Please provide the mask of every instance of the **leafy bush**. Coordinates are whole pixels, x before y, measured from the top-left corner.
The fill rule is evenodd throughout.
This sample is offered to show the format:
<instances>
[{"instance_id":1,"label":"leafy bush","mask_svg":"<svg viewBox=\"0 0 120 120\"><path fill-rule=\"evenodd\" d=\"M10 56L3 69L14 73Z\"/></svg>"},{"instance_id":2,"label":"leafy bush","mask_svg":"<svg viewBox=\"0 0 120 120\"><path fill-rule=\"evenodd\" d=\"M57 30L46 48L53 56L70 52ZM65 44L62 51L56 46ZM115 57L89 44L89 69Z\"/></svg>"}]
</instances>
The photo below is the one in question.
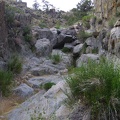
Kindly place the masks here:
<instances>
[{"instance_id":1,"label":"leafy bush","mask_svg":"<svg viewBox=\"0 0 120 120\"><path fill-rule=\"evenodd\" d=\"M83 64L80 68L73 69L74 75L71 76L66 80L71 90L72 96L74 96L74 99L78 101L80 99L82 103L88 104L91 108L91 119L94 120L115 120L120 119L120 78L120 70L118 66L114 66L114 62L113 61L109 61L105 59L101 59L99 63L96 63L92 61L89 61L87 65Z\"/></svg>"},{"instance_id":2,"label":"leafy bush","mask_svg":"<svg viewBox=\"0 0 120 120\"><path fill-rule=\"evenodd\" d=\"M54 85L56 84L52 82L47 82L49 83L45 83L43 87L45 90L48 90Z\"/></svg>"},{"instance_id":3,"label":"leafy bush","mask_svg":"<svg viewBox=\"0 0 120 120\"><path fill-rule=\"evenodd\" d=\"M58 54L54 55L50 56L50 57L52 60L54 64L56 64L60 62L61 60L61 56Z\"/></svg>"},{"instance_id":4,"label":"leafy bush","mask_svg":"<svg viewBox=\"0 0 120 120\"><path fill-rule=\"evenodd\" d=\"M3 96L4 96L8 95L10 88L11 82L12 84L13 74L11 72L7 71L1 71L0 69L0 91L1 91Z\"/></svg>"},{"instance_id":5,"label":"leafy bush","mask_svg":"<svg viewBox=\"0 0 120 120\"><path fill-rule=\"evenodd\" d=\"M8 71L10 71L14 73L18 73L17 74L21 72L22 70L22 62L19 57L14 55L15 56L12 56L10 60L8 62Z\"/></svg>"}]
</instances>

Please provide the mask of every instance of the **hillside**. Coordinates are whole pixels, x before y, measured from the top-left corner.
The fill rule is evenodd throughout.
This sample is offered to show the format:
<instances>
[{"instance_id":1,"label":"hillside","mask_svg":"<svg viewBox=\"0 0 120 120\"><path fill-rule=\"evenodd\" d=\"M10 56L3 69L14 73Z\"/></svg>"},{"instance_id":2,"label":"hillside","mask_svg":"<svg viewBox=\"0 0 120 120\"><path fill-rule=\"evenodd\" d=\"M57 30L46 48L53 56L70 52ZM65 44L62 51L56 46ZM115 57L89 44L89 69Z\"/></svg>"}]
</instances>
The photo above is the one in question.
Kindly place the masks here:
<instances>
[{"instance_id":1,"label":"hillside","mask_svg":"<svg viewBox=\"0 0 120 120\"><path fill-rule=\"evenodd\" d=\"M36 9L31 9L27 7L27 3L23 2L17 2L14 0L2 0L0 3L0 120L120 120L120 70L119 66L120 62L120 0L98 0L94 0L94 6L90 0L83 0L78 3L76 8L74 8L68 12L58 11L55 9L44 10Z\"/></svg>"}]
</instances>

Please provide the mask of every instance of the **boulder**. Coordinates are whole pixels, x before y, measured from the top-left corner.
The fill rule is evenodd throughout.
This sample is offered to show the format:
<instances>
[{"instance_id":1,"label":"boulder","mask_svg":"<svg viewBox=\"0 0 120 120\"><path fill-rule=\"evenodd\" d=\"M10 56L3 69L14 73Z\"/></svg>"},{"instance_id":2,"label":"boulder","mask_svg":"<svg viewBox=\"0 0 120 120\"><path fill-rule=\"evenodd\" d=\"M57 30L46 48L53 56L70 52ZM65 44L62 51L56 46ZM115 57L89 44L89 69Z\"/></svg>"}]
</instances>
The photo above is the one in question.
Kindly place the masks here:
<instances>
[{"instance_id":1,"label":"boulder","mask_svg":"<svg viewBox=\"0 0 120 120\"><path fill-rule=\"evenodd\" d=\"M74 40L76 41L72 42L73 46L77 46L76 45L80 44L80 41L78 40Z\"/></svg>"},{"instance_id":2,"label":"boulder","mask_svg":"<svg viewBox=\"0 0 120 120\"><path fill-rule=\"evenodd\" d=\"M35 76L49 75L58 73L58 69L55 68L48 65L43 64L38 67L36 67L30 70L31 74Z\"/></svg>"},{"instance_id":3,"label":"boulder","mask_svg":"<svg viewBox=\"0 0 120 120\"><path fill-rule=\"evenodd\" d=\"M53 38L53 34L51 30L47 28L41 29L40 27L36 26L37 27L33 27L32 30L33 32L37 32L38 36L38 39L41 39L46 38L50 40L50 42Z\"/></svg>"},{"instance_id":4,"label":"boulder","mask_svg":"<svg viewBox=\"0 0 120 120\"><path fill-rule=\"evenodd\" d=\"M120 57L120 27L116 27L111 30L110 38L108 42L108 51L111 53L113 53L119 57Z\"/></svg>"},{"instance_id":5,"label":"boulder","mask_svg":"<svg viewBox=\"0 0 120 120\"><path fill-rule=\"evenodd\" d=\"M44 38L42 39L37 40L36 44L35 45L36 50L36 54L38 57L45 56L49 56L52 50L52 47L50 42L49 39Z\"/></svg>"},{"instance_id":6,"label":"boulder","mask_svg":"<svg viewBox=\"0 0 120 120\"><path fill-rule=\"evenodd\" d=\"M52 44L54 49L57 48L62 48L63 47L65 43L71 43L76 39L71 35L67 35L60 33L62 34L60 34L56 37L53 39L52 38L51 44Z\"/></svg>"},{"instance_id":7,"label":"boulder","mask_svg":"<svg viewBox=\"0 0 120 120\"><path fill-rule=\"evenodd\" d=\"M67 53L67 54L62 52L61 50L53 50L52 53L52 55L59 55L61 57L60 66L62 66L62 65L66 67L73 65L72 64L73 59L72 61L72 55Z\"/></svg>"},{"instance_id":8,"label":"boulder","mask_svg":"<svg viewBox=\"0 0 120 120\"><path fill-rule=\"evenodd\" d=\"M65 43L64 46L64 48L68 50L68 52L72 51L73 49L73 45L70 43Z\"/></svg>"},{"instance_id":9,"label":"boulder","mask_svg":"<svg viewBox=\"0 0 120 120\"><path fill-rule=\"evenodd\" d=\"M41 97L41 92L40 92L33 96L23 103L17 108L13 110L9 113L7 117L8 119L9 120L31 120L32 118L36 118L40 117L40 115L48 120L51 116L53 116L54 113L59 109L63 102L67 97L64 92L65 91L69 91L69 89L67 85L64 81L61 81L59 82L50 89L43 95Z\"/></svg>"},{"instance_id":10,"label":"boulder","mask_svg":"<svg viewBox=\"0 0 120 120\"><path fill-rule=\"evenodd\" d=\"M13 90L14 94L21 98L22 99L24 99L31 96L32 94L33 96L34 90L34 89L23 83L24 84L22 84Z\"/></svg>"},{"instance_id":11,"label":"boulder","mask_svg":"<svg viewBox=\"0 0 120 120\"><path fill-rule=\"evenodd\" d=\"M97 61L99 60L99 55L98 54L94 55L96 54L82 54L80 58L77 59L76 63L76 67L80 67L83 63L87 63L89 59L90 60Z\"/></svg>"},{"instance_id":12,"label":"boulder","mask_svg":"<svg viewBox=\"0 0 120 120\"><path fill-rule=\"evenodd\" d=\"M87 38L85 42L87 46L90 46L96 48L99 46L98 41L98 40L93 37L88 37L90 38Z\"/></svg>"},{"instance_id":13,"label":"boulder","mask_svg":"<svg viewBox=\"0 0 120 120\"><path fill-rule=\"evenodd\" d=\"M45 84L46 83L51 82L56 84L64 79L60 76L56 75L46 75L48 76L44 76L31 78L28 80L28 83L32 85L33 88L40 88L40 86Z\"/></svg>"},{"instance_id":14,"label":"boulder","mask_svg":"<svg viewBox=\"0 0 120 120\"><path fill-rule=\"evenodd\" d=\"M81 53L82 50L84 46L83 44L80 44L76 45L73 49L73 55L74 57L78 57Z\"/></svg>"}]
</instances>

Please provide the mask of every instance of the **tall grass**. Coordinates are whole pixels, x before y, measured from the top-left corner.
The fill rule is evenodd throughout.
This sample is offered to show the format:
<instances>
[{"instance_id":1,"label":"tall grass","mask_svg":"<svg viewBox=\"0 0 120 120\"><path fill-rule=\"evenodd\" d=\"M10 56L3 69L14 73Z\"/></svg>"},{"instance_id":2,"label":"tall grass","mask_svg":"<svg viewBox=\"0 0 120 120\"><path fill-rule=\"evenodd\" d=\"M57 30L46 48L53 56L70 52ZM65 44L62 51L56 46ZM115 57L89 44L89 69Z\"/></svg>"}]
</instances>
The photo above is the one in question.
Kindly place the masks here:
<instances>
[{"instance_id":1,"label":"tall grass","mask_svg":"<svg viewBox=\"0 0 120 120\"><path fill-rule=\"evenodd\" d=\"M8 71L10 71L14 73L15 74L19 74L22 70L22 62L20 58L16 55L13 55L8 62Z\"/></svg>"},{"instance_id":2,"label":"tall grass","mask_svg":"<svg viewBox=\"0 0 120 120\"><path fill-rule=\"evenodd\" d=\"M89 61L87 65L84 65L84 64L79 68L73 69L74 75L71 76L66 80L71 90L72 96L74 96L75 100L81 100L82 103L88 104L91 108L91 120L116 120L120 119L120 78L120 70L118 66L115 67L113 61L109 61L105 59L101 59L99 63L96 63L92 61Z\"/></svg>"},{"instance_id":3,"label":"tall grass","mask_svg":"<svg viewBox=\"0 0 120 120\"><path fill-rule=\"evenodd\" d=\"M12 82L13 78L13 74L10 72L0 70L0 90L3 96L9 95L8 94L10 90L10 85Z\"/></svg>"}]
</instances>

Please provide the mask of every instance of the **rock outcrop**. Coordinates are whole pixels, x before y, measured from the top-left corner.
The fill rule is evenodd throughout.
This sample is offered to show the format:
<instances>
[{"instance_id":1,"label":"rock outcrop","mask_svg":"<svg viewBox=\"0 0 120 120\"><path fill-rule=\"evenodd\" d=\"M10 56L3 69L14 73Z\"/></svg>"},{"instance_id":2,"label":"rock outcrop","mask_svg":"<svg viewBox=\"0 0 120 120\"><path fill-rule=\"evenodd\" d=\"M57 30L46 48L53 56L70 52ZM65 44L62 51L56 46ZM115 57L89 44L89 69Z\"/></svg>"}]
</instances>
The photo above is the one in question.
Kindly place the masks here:
<instances>
[{"instance_id":1,"label":"rock outcrop","mask_svg":"<svg viewBox=\"0 0 120 120\"><path fill-rule=\"evenodd\" d=\"M8 48L6 47L8 47L7 34L6 22L4 21L6 21L5 18L5 4L6 3L2 2L0 4L0 58L5 60L7 57L8 51L7 50Z\"/></svg>"},{"instance_id":2,"label":"rock outcrop","mask_svg":"<svg viewBox=\"0 0 120 120\"><path fill-rule=\"evenodd\" d=\"M95 10L95 15L99 18L104 19L108 19L114 16L119 12L120 14L120 1L118 0L94 0Z\"/></svg>"}]
</instances>

